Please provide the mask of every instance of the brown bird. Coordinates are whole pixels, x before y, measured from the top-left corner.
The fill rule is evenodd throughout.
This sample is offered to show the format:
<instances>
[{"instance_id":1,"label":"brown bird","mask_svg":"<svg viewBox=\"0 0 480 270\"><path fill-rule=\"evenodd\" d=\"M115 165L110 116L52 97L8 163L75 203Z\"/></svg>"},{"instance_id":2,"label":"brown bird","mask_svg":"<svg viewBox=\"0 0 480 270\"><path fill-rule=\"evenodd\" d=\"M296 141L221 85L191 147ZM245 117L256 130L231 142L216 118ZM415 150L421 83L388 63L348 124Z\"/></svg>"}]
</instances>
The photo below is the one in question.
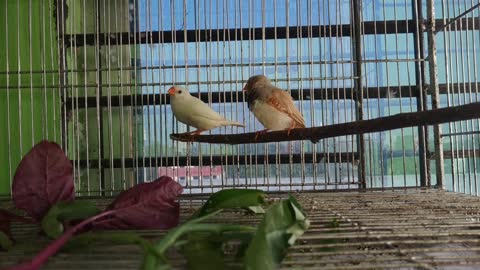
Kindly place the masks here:
<instances>
[{"instance_id":1,"label":"brown bird","mask_svg":"<svg viewBox=\"0 0 480 270\"><path fill-rule=\"evenodd\" d=\"M295 106L292 98L287 91L278 88L271 84L270 80L265 75L257 75L249 78L243 89L247 95L248 108L265 128L265 130L257 132L257 136L261 133L267 132L269 130L275 131L288 129L288 136L293 128L305 128L305 122L303 116Z\"/></svg>"}]
</instances>

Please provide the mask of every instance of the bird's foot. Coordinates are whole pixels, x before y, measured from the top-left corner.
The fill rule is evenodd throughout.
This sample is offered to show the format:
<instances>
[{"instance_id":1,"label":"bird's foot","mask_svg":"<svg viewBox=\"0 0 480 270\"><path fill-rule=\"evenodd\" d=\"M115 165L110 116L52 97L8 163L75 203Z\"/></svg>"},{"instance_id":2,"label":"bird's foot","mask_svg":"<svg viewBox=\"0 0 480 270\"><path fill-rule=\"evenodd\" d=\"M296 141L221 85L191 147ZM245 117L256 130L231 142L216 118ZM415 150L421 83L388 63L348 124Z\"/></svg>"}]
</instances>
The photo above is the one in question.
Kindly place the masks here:
<instances>
[{"instance_id":1,"label":"bird's foot","mask_svg":"<svg viewBox=\"0 0 480 270\"><path fill-rule=\"evenodd\" d=\"M207 130L197 129L199 130L196 130L191 132L187 132L184 134L189 135L190 135L190 137L189 142L193 142L196 136L197 136L201 133Z\"/></svg>"},{"instance_id":2,"label":"bird's foot","mask_svg":"<svg viewBox=\"0 0 480 270\"><path fill-rule=\"evenodd\" d=\"M199 135L201 133L207 130L199 129L193 132L192 133L193 136Z\"/></svg>"},{"instance_id":3,"label":"bird's foot","mask_svg":"<svg viewBox=\"0 0 480 270\"><path fill-rule=\"evenodd\" d=\"M287 130L287 136L290 136L291 130L295 128L295 124L292 124Z\"/></svg>"},{"instance_id":4,"label":"bird's foot","mask_svg":"<svg viewBox=\"0 0 480 270\"><path fill-rule=\"evenodd\" d=\"M267 133L269 130L270 129L265 129L263 130L257 131L255 135L255 143L257 140L259 135Z\"/></svg>"},{"instance_id":5,"label":"bird's foot","mask_svg":"<svg viewBox=\"0 0 480 270\"><path fill-rule=\"evenodd\" d=\"M295 128L290 127L290 128L287 129L287 136L290 136L291 130Z\"/></svg>"}]
</instances>

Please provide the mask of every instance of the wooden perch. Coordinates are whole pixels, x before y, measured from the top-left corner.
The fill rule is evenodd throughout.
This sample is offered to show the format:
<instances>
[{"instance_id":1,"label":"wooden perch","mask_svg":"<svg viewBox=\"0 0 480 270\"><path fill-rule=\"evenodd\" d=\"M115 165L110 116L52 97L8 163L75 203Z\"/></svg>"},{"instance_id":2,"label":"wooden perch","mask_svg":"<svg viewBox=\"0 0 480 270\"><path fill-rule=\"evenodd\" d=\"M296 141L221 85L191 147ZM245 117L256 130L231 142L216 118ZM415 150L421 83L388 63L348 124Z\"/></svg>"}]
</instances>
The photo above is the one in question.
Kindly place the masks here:
<instances>
[{"instance_id":1,"label":"wooden perch","mask_svg":"<svg viewBox=\"0 0 480 270\"><path fill-rule=\"evenodd\" d=\"M450 122L480 118L480 102L470 104L421 112L403 113L369 120L365 120L317 127L297 129L292 129L289 136L287 136L287 130L283 131L275 131L259 134L255 142L255 132L249 133L221 135L200 135L194 136L186 134L171 134L170 139L187 142L198 142L220 144L236 144L259 143L301 140L307 140L316 141L327 138L384 131L416 126L435 125Z\"/></svg>"}]
</instances>

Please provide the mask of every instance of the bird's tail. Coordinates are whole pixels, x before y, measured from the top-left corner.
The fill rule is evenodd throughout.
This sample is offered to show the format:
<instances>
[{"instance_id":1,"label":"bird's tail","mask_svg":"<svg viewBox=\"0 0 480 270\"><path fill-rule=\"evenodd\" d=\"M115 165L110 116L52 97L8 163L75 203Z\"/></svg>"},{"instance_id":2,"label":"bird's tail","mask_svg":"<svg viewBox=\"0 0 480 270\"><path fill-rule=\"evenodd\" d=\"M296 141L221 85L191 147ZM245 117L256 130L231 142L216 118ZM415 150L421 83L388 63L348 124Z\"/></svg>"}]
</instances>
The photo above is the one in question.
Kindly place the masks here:
<instances>
[{"instance_id":1,"label":"bird's tail","mask_svg":"<svg viewBox=\"0 0 480 270\"><path fill-rule=\"evenodd\" d=\"M225 121L225 125L234 126L241 127L245 128L245 125L238 122L232 121L227 121L229 120Z\"/></svg>"}]
</instances>

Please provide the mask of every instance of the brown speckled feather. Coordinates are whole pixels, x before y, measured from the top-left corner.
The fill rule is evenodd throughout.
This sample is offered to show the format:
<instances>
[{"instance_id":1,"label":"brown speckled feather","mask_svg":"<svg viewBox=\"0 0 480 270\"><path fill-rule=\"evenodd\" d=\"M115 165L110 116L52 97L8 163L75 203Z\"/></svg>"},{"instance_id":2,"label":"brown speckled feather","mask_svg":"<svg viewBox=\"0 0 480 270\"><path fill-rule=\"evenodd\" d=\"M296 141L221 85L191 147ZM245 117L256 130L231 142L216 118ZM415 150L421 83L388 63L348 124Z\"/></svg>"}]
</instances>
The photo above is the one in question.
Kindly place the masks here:
<instances>
[{"instance_id":1,"label":"brown speckled feather","mask_svg":"<svg viewBox=\"0 0 480 270\"><path fill-rule=\"evenodd\" d=\"M305 123L302 115L294 104L292 97L290 96L288 92L275 87L272 92L272 96L266 102L271 105L278 110L290 116L294 120L295 124L294 128L305 128Z\"/></svg>"}]
</instances>

